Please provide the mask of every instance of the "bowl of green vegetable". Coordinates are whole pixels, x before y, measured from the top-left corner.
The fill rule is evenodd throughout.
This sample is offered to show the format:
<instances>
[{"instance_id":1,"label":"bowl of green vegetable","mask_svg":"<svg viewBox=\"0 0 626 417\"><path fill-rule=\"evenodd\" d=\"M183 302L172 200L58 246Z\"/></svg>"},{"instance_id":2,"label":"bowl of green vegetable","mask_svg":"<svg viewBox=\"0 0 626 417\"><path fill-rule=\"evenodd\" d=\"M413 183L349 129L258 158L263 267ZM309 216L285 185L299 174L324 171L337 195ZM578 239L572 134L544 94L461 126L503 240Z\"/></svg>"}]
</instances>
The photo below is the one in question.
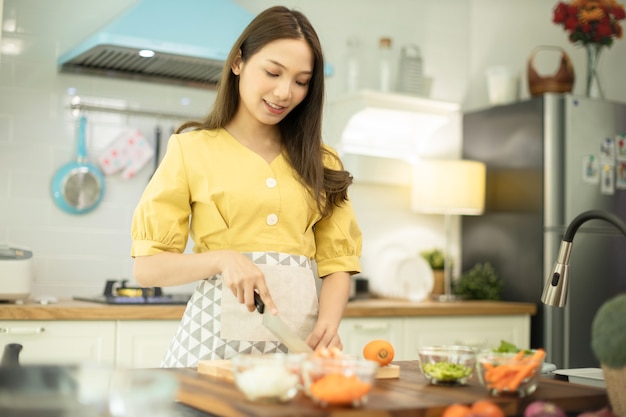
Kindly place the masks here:
<instances>
[{"instance_id":1,"label":"bowl of green vegetable","mask_svg":"<svg viewBox=\"0 0 626 417\"><path fill-rule=\"evenodd\" d=\"M418 353L420 362L420 368L425 378L430 384L439 385L457 386L466 384L474 371L476 363L476 353L474 349L468 346L448 345L442 345L438 346L432 346L422 347L418 349Z\"/></svg>"}]
</instances>

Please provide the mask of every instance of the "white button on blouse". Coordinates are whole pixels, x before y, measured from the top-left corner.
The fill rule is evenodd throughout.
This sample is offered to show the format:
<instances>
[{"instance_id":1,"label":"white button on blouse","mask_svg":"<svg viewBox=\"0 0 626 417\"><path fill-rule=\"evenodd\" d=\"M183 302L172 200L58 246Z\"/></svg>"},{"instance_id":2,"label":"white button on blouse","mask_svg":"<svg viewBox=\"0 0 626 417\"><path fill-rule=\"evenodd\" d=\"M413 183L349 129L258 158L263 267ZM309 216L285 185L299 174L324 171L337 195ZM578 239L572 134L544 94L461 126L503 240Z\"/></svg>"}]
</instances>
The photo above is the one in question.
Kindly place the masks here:
<instances>
[{"instance_id":1,"label":"white button on blouse","mask_svg":"<svg viewBox=\"0 0 626 417\"><path fill-rule=\"evenodd\" d=\"M276 225L278 221L278 216L275 214L269 214L266 219L266 223L271 226Z\"/></svg>"},{"instance_id":2,"label":"white button on blouse","mask_svg":"<svg viewBox=\"0 0 626 417\"><path fill-rule=\"evenodd\" d=\"M271 189L271 188L275 188L277 184L277 182L275 178L270 177L266 179L266 186Z\"/></svg>"}]
</instances>

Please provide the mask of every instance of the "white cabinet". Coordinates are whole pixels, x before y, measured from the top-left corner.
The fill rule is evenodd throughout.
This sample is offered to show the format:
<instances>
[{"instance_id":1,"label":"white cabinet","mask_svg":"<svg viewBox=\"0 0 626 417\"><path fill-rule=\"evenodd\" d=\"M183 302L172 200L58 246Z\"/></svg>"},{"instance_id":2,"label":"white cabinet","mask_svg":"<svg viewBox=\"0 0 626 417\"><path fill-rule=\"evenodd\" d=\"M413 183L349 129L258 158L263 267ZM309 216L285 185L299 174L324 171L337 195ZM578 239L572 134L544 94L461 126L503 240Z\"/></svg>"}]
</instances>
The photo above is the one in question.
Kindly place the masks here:
<instances>
[{"instance_id":1,"label":"white cabinet","mask_svg":"<svg viewBox=\"0 0 626 417\"><path fill-rule=\"evenodd\" d=\"M18 343L22 345L23 349L20 355L20 362L25 364L42 363L67 364L82 362L94 362L107 365L115 365L115 321L28 321L0 321L0 348L10 343Z\"/></svg>"},{"instance_id":2,"label":"white cabinet","mask_svg":"<svg viewBox=\"0 0 626 417\"><path fill-rule=\"evenodd\" d=\"M396 351L395 360L417 360L417 348L421 346L447 344L467 345L479 348L497 347L503 339L522 348L530 348L530 315L505 315L501 316L443 316L435 317L429 316L377 318L344 318L339 329L339 333L344 345L344 352L356 356L361 356L363 346L368 342L374 339L384 339L389 341L393 344Z\"/></svg>"},{"instance_id":3,"label":"white cabinet","mask_svg":"<svg viewBox=\"0 0 626 417\"><path fill-rule=\"evenodd\" d=\"M344 347L343 351L354 356L361 356L363 348L366 343L374 339L382 339L390 341L395 347L400 346L403 338L403 319L396 317L387 317L385 318L346 318L342 319L339 330L339 333ZM397 360L403 360L400 354L396 354Z\"/></svg>"},{"instance_id":4,"label":"white cabinet","mask_svg":"<svg viewBox=\"0 0 626 417\"><path fill-rule=\"evenodd\" d=\"M112 366L131 368L158 368L169 344L179 324L179 320L139 320L65 321L61 320L47 321L20 320L16 321L0 321L0 353L6 344L18 343L24 346L20 356L20 362L26 364L74 364L82 362L89 362Z\"/></svg>"},{"instance_id":5,"label":"white cabinet","mask_svg":"<svg viewBox=\"0 0 626 417\"><path fill-rule=\"evenodd\" d=\"M118 321L117 328L116 364L121 367L138 368L153 368L160 367L162 360L169 345L179 325L179 320L167 320L150 321L146 320L138 320L136 321Z\"/></svg>"},{"instance_id":6,"label":"white cabinet","mask_svg":"<svg viewBox=\"0 0 626 417\"><path fill-rule=\"evenodd\" d=\"M325 140L340 153L345 168L353 174L355 182L379 184L408 185L411 183L411 166L422 158L456 159L460 155L461 143L461 112L459 103L445 102L403 94L364 90L334 99L329 105L325 122Z\"/></svg>"}]
</instances>

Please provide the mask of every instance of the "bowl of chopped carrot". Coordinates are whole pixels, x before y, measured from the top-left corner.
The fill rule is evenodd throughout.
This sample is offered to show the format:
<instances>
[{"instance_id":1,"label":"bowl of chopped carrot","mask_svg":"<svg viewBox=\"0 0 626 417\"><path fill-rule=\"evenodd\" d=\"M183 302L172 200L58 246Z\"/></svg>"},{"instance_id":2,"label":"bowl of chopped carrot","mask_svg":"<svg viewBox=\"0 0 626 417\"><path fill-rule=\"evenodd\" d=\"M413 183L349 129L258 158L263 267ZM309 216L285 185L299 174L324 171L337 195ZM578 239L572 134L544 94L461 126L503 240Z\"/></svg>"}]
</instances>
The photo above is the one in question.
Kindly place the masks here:
<instances>
[{"instance_id":1,"label":"bowl of chopped carrot","mask_svg":"<svg viewBox=\"0 0 626 417\"><path fill-rule=\"evenodd\" d=\"M522 397L532 394L536 390L539 380L546 352L542 349L534 350L521 350L515 353L509 353L489 351L480 352L477 356L477 363L476 365L480 382L488 390L490 394L495 396L506 395L516 395Z\"/></svg>"},{"instance_id":2,"label":"bowl of chopped carrot","mask_svg":"<svg viewBox=\"0 0 626 417\"><path fill-rule=\"evenodd\" d=\"M349 357L333 358L324 358L314 357L304 361L302 368L302 374L306 393L317 403L322 407L331 406L353 406L357 407L367 402L368 395L375 381L376 372L379 366L377 362L365 359Z\"/></svg>"}]
</instances>

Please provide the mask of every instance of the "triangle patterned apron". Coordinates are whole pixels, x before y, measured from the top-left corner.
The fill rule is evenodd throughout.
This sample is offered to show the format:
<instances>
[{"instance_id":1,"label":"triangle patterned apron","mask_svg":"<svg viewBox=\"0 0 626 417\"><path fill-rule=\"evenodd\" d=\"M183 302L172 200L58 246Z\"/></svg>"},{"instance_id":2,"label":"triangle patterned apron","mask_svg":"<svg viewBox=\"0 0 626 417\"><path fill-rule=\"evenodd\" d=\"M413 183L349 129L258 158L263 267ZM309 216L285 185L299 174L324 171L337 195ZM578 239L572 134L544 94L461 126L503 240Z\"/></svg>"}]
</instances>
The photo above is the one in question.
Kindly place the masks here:
<instances>
[{"instance_id":1,"label":"triangle patterned apron","mask_svg":"<svg viewBox=\"0 0 626 417\"><path fill-rule=\"evenodd\" d=\"M178 329L166 353L161 367L196 367L199 360L214 359L228 359L240 353L262 353L288 352L287 348L274 337L261 323L262 316L256 310L249 312L245 306L239 303L229 288L222 288L222 277L218 274L206 280L201 281L188 303ZM310 334L317 319L318 311L318 301L311 261L307 257L273 252L243 253L263 271L267 285L278 308L280 317L304 339Z\"/></svg>"}]
</instances>

